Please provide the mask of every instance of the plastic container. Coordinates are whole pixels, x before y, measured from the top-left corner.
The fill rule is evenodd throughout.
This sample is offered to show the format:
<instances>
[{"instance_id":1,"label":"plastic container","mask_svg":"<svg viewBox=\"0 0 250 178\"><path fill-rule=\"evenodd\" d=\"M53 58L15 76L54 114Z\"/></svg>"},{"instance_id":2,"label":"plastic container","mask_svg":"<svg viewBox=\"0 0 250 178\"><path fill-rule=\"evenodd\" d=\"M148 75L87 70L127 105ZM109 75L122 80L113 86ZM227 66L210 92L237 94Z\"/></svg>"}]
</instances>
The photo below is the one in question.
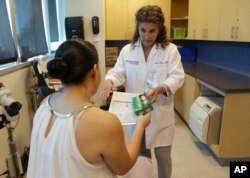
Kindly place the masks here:
<instances>
[{"instance_id":1,"label":"plastic container","mask_svg":"<svg viewBox=\"0 0 250 178\"><path fill-rule=\"evenodd\" d=\"M185 38L186 30L185 28L178 27L174 27L173 30L173 37L176 39L181 39Z\"/></svg>"},{"instance_id":2,"label":"plastic container","mask_svg":"<svg viewBox=\"0 0 250 178\"><path fill-rule=\"evenodd\" d=\"M181 56L181 60L185 62L186 61L195 61L196 59L196 48L192 47L179 47L178 50Z\"/></svg>"}]
</instances>

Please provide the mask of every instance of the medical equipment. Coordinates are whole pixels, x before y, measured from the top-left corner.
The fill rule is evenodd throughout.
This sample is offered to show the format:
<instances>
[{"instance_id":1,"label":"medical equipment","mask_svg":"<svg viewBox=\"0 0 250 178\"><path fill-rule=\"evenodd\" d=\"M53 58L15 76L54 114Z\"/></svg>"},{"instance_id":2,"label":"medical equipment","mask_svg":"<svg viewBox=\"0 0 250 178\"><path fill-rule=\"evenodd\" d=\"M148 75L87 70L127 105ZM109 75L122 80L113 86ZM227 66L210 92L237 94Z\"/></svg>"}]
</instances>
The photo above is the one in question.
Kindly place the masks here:
<instances>
[{"instance_id":1,"label":"medical equipment","mask_svg":"<svg viewBox=\"0 0 250 178\"><path fill-rule=\"evenodd\" d=\"M11 122L15 121L19 119L19 112L22 106L22 104L17 101L14 100L11 96L11 91L5 88L3 84L0 81L0 104L3 108L3 112L0 116L0 129L1 129L6 126L8 133L8 140L9 152L10 152L6 159L7 171L6 171L0 175L1 176L7 174L7 178L19 178L23 176L24 174L20 153L17 152L16 146L15 142L13 138L13 133L14 129L11 125Z\"/></svg>"},{"instance_id":2,"label":"medical equipment","mask_svg":"<svg viewBox=\"0 0 250 178\"><path fill-rule=\"evenodd\" d=\"M189 117L189 126L190 128L200 141L206 144L219 144L220 134L221 125L223 109L223 98L219 97L211 97L199 96L192 105L190 110Z\"/></svg>"}]
</instances>

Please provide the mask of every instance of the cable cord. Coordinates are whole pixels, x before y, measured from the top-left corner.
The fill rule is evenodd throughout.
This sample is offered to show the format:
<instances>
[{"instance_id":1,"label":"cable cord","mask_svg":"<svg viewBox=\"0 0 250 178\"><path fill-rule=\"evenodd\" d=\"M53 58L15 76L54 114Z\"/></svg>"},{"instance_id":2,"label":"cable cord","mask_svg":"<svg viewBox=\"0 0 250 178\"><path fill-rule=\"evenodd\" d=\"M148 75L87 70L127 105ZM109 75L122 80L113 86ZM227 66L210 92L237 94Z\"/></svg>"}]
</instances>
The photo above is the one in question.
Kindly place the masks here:
<instances>
[{"instance_id":1,"label":"cable cord","mask_svg":"<svg viewBox=\"0 0 250 178\"><path fill-rule=\"evenodd\" d=\"M13 133L16 128L18 124L20 119L20 115L18 115L18 118L16 123L14 127L13 128Z\"/></svg>"}]
</instances>

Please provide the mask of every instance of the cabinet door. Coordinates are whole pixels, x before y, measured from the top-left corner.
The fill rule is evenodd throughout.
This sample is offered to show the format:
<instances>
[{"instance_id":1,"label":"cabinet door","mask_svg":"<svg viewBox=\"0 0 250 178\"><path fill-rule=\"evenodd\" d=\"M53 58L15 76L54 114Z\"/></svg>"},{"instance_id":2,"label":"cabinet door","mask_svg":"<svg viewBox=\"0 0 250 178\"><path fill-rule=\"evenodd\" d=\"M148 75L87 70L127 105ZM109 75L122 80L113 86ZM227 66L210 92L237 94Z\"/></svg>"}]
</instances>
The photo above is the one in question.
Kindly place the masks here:
<instances>
[{"instance_id":1,"label":"cabinet door","mask_svg":"<svg viewBox=\"0 0 250 178\"><path fill-rule=\"evenodd\" d=\"M221 40L230 41L250 41L250 22L249 18L250 16L250 9L249 11L250 4L250 0L189 0L189 31L188 38L193 39Z\"/></svg>"},{"instance_id":2,"label":"cabinet door","mask_svg":"<svg viewBox=\"0 0 250 178\"><path fill-rule=\"evenodd\" d=\"M128 2L128 27L126 37L126 39L131 39L135 30L136 21L135 16L136 13L142 6L149 5L149 0L127 0Z\"/></svg>"},{"instance_id":3,"label":"cabinet door","mask_svg":"<svg viewBox=\"0 0 250 178\"><path fill-rule=\"evenodd\" d=\"M183 85L176 93L174 99L174 103L175 108L177 111L188 124L189 121L189 112L192 104L195 100L200 94L200 90L197 81L196 83L196 79L191 76L186 74L185 79L185 81Z\"/></svg>"},{"instance_id":4,"label":"cabinet door","mask_svg":"<svg viewBox=\"0 0 250 178\"><path fill-rule=\"evenodd\" d=\"M250 1L248 0L239 0L239 4L238 5L239 9L238 12L238 16L236 26L236 40L241 41L250 41L250 11L249 9L250 5Z\"/></svg>"},{"instance_id":5,"label":"cabinet door","mask_svg":"<svg viewBox=\"0 0 250 178\"><path fill-rule=\"evenodd\" d=\"M106 39L109 40L124 40L126 36L128 24L127 17L127 0L118 0L120 1L114 0L106 0Z\"/></svg>"},{"instance_id":6,"label":"cabinet door","mask_svg":"<svg viewBox=\"0 0 250 178\"><path fill-rule=\"evenodd\" d=\"M217 40L219 39L219 35L220 19L219 14L220 16L220 5L219 1L221 0L207 0L206 7L205 7L207 10L206 18L206 22L205 27L206 25L205 32L205 38L209 40Z\"/></svg>"},{"instance_id":7,"label":"cabinet door","mask_svg":"<svg viewBox=\"0 0 250 178\"><path fill-rule=\"evenodd\" d=\"M219 14L220 8L218 0L189 0L189 33L188 35L190 39L201 39L214 40L218 40L219 36Z\"/></svg>"},{"instance_id":8,"label":"cabinet door","mask_svg":"<svg viewBox=\"0 0 250 178\"><path fill-rule=\"evenodd\" d=\"M136 21L135 20L135 13L143 6L151 4L152 5L157 5L161 7L165 17L166 25L166 26L168 30L170 26L170 0L135 0L137 1L131 0L106 0L106 40L123 40L125 39L130 40L132 37L135 30ZM168 31L168 37L169 35L169 30Z\"/></svg>"},{"instance_id":9,"label":"cabinet door","mask_svg":"<svg viewBox=\"0 0 250 178\"><path fill-rule=\"evenodd\" d=\"M171 6L171 0L150 0L150 5L159 5L157 6L161 7L162 10L164 14L165 21L165 25L167 29L167 36L170 37L170 18L171 8L170 10Z\"/></svg>"},{"instance_id":10,"label":"cabinet door","mask_svg":"<svg viewBox=\"0 0 250 178\"><path fill-rule=\"evenodd\" d=\"M189 0L189 4L188 17L188 39L194 39L198 38L196 37L196 33L197 27L196 27L197 7L197 0Z\"/></svg>"},{"instance_id":11,"label":"cabinet door","mask_svg":"<svg viewBox=\"0 0 250 178\"><path fill-rule=\"evenodd\" d=\"M196 18L196 22L195 20L196 28L196 39L205 39L206 20L207 13L207 9L206 4L207 0L195 0Z\"/></svg>"},{"instance_id":12,"label":"cabinet door","mask_svg":"<svg viewBox=\"0 0 250 178\"><path fill-rule=\"evenodd\" d=\"M229 41L235 40L236 25L236 21L237 11L238 0L221 0L220 20L220 31L219 36L220 40L224 40Z\"/></svg>"},{"instance_id":13,"label":"cabinet door","mask_svg":"<svg viewBox=\"0 0 250 178\"><path fill-rule=\"evenodd\" d=\"M174 106L175 110L179 113L177 114L180 114L183 119L183 85L182 87L178 89L174 96Z\"/></svg>"},{"instance_id":14,"label":"cabinet door","mask_svg":"<svg viewBox=\"0 0 250 178\"><path fill-rule=\"evenodd\" d=\"M221 15L220 24L220 38L221 40L234 41L250 41L250 33L249 35L250 27L250 19L249 21L250 13L249 9L250 5L250 1L248 0L222 0L222 4L228 3L227 4L227 8L221 9L221 12L220 17Z\"/></svg>"},{"instance_id":15,"label":"cabinet door","mask_svg":"<svg viewBox=\"0 0 250 178\"><path fill-rule=\"evenodd\" d=\"M189 121L189 114L191 106L195 100L200 94L198 84L196 81L196 79L192 77L191 76L186 74L186 79L185 77L186 83L185 85L184 83L183 94L184 99L183 102L183 117L188 123Z\"/></svg>"}]
</instances>

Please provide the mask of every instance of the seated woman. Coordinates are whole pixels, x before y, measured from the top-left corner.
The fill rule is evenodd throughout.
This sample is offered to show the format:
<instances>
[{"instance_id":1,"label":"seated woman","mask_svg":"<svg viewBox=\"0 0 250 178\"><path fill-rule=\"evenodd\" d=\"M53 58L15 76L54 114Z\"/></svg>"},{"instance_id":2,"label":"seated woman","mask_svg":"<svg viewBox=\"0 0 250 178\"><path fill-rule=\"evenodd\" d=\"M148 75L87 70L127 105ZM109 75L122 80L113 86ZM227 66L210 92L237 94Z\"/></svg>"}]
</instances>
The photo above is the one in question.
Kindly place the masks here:
<instances>
[{"instance_id":1,"label":"seated woman","mask_svg":"<svg viewBox=\"0 0 250 178\"><path fill-rule=\"evenodd\" d=\"M111 113L102 110L95 106L90 102L93 95L97 92L101 79L100 70L98 64L98 55L95 47L89 42L78 39L71 39L61 44L55 54L55 59L51 60L47 65L48 72L50 76L61 80L64 86L62 91L54 93L45 98L43 102L35 114L31 140L31 146L27 177L30 178L78 178L82 177L91 178L113 178L117 175L122 175L129 171L135 163L139 153L141 141L144 130L150 123L150 114L138 117L135 131L127 144L125 144L123 130L120 122L116 116Z\"/></svg>"}]
</instances>

